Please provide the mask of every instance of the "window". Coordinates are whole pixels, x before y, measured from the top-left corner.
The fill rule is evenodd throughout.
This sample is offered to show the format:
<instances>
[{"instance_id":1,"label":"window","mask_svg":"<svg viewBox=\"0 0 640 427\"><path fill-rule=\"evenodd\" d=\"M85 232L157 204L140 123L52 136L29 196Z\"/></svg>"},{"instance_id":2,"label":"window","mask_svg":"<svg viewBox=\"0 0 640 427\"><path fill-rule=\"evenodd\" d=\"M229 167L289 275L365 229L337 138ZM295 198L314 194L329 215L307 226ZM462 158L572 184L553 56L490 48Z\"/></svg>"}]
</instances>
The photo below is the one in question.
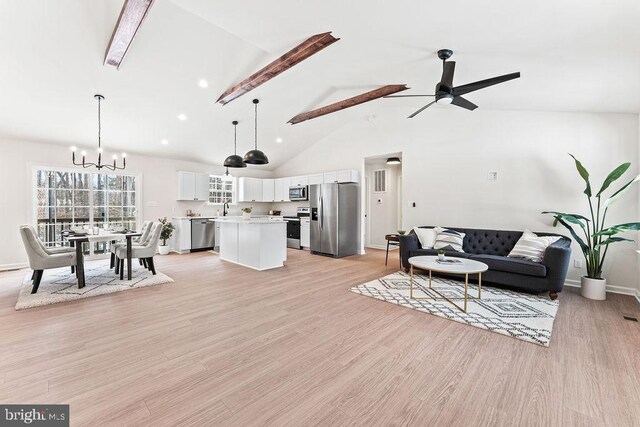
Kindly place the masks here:
<instances>
[{"instance_id":1,"label":"window","mask_svg":"<svg viewBox=\"0 0 640 427\"><path fill-rule=\"evenodd\" d=\"M209 188L209 203L214 204L222 204L226 202L233 204L234 202L234 195L235 179L229 179L223 176L210 175Z\"/></svg>"},{"instance_id":2,"label":"window","mask_svg":"<svg viewBox=\"0 0 640 427\"><path fill-rule=\"evenodd\" d=\"M40 169L36 171L36 188L37 210L36 227L38 235L46 245L66 244L61 237L61 232L72 227L98 227L102 228L119 227L135 229L137 216L136 177L124 175L76 172ZM108 243L101 242L88 249L89 254L107 253Z\"/></svg>"}]
</instances>

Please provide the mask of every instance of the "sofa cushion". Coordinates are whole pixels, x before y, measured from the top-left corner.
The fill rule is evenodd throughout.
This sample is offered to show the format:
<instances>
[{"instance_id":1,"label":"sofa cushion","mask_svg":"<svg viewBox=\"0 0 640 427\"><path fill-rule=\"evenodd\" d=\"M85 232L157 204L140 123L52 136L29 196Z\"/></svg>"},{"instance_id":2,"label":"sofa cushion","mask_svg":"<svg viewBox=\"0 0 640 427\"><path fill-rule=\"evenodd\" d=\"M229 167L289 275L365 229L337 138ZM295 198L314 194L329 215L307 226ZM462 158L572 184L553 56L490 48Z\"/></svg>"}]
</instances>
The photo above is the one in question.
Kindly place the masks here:
<instances>
[{"instance_id":1,"label":"sofa cushion","mask_svg":"<svg viewBox=\"0 0 640 427\"><path fill-rule=\"evenodd\" d=\"M433 248L437 250L443 249L452 251L463 252L463 241L465 234L461 232L440 227L436 227L435 230L437 234L435 243Z\"/></svg>"},{"instance_id":2,"label":"sofa cushion","mask_svg":"<svg viewBox=\"0 0 640 427\"><path fill-rule=\"evenodd\" d=\"M436 256L439 250L431 249L416 249L410 251L409 256ZM469 258L471 254L467 254L463 252L451 251L445 250L445 256L448 256L462 258Z\"/></svg>"},{"instance_id":3,"label":"sofa cushion","mask_svg":"<svg viewBox=\"0 0 640 427\"><path fill-rule=\"evenodd\" d=\"M416 235L421 245L422 249L433 249L436 239L436 232L434 228L424 228L414 227L413 231Z\"/></svg>"},{"instance_id":4,"label":"sofa cushion","mask_svg":"<svg viewBox=\"0 0 640 427\"><path fill-rule=\"evenodd\" d=\"M507 257L524 259L536 262L542 262L545 251L547 247L560 239L560 236L538 236L529 230L525 230L522 236L518 241Z\"/></svg>"},{"instance_id":5,"label":"sofa cushion","mask_svg":"<svg viewBox=\"0 0 640 427\"><path fill-rule=\"evenodd\" d=\"M469 258L487 264L490 270L533 276L540 277L546 277L547 271L545 265L535 262L527 260L515 258L510 258L502 256L490 255L480 255L472 254Z\"/></svg>"}]
</instances>

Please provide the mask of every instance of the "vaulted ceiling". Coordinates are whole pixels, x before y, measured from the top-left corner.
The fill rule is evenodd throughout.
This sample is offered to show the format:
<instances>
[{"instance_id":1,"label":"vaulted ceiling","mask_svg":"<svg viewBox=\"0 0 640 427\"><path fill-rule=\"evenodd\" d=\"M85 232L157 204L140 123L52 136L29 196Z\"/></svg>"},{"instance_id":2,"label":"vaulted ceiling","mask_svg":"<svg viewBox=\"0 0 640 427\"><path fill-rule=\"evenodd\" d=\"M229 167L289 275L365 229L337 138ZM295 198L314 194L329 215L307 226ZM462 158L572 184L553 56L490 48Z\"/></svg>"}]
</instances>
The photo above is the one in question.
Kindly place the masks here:
<instances>
[{"instance_id":1,"label":"vaulted ceiling","mask_svg":"<svg viewBox=\"0 0 640 427\"><path fill-rule=\"evenodd\" d=\"M297 114L389 84L407 84L411 89L403 93L431 93L441 74L441 64L434 53L441 48L452 48L457 65L455 83L459 84L520 70L523 78L467 96L482 109L637 113L640 109L640 3L635 0L534 2L521 0L496 0L491 2L395 0L320 1L298 0L156 0L120 69L103 65L104 53L124 1L120 0L0 1L0 136L93 148L96 136L96 105L92 94L103 93L103 141L105 149L219 163L232 151L234 119L238 119L239 152L244 153L253 145L253 97L259 98L259 147L269 154L271 170L330 133L352 121L387 115L408 115L425 103L420 98L378 100L293 126L285 123ZM251 92L224 106L214 103L221 93L313 34L329 31L342 39ZM209 82L206 89L197 84L202 78ZM182 112L188 120L176 119Z\"/></svg>"}]
</instances>

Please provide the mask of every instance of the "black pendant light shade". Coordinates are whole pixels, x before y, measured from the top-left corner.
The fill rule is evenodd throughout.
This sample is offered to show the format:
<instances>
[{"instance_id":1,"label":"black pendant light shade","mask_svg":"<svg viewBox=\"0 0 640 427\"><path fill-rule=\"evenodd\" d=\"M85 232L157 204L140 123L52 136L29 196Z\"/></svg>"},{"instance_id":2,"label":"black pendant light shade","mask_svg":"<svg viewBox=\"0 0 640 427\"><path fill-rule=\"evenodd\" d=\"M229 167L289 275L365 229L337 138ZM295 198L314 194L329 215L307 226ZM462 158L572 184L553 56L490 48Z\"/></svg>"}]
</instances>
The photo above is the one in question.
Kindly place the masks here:
<instances>
[{"instance_id":1,"label":"black pendant light shade","mask_svg":"<svg viewBox=\"0 0 640 427\"><path fill-rule=\"evenodd\" d=\"M244 157L244 162L248 164L259 165L264 165L269 163L267 156L261 151L257 149L257 105L259 102L258 98L253 100L255 108L255 145L254 149L246 153Z\"/></svg>"},{"instance_id":2,"label":"black pendant light shade","mask_svg":"<svg viewBox=\"0 0 640 427\"><path fill-rule=\"evenodd\" d=\"M389 157L386 162L386 164L393 165L400 164L401 162L400 158L398 157Z\"/></svg>"},{"instance_id":3,"label":"black pendant light shade","mask_svg":"<svg viewBox=\"0 0 640 427\"><path fill-rule=\"evenodd\" d=\"M242 157L236 154L237 136L237 129L238 121L233 121L232 123L234 126L234 154L227 157L224 162L224 166L228 168L243 168L247 166Z\"/></svg>"}]
</instances>

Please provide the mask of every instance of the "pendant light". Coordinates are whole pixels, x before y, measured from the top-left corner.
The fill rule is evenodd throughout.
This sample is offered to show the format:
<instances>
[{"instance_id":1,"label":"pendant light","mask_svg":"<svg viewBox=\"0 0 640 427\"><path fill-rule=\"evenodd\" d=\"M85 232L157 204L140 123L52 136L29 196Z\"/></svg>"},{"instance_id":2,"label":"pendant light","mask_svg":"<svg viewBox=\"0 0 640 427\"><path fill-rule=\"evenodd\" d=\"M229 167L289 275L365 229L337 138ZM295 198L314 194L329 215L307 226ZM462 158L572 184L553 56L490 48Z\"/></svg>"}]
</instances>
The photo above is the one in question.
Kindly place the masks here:
<instances>
[{"instance_id":1,"label":"pendant light","mask_svg":"<svg viewBox=\"0 0 640 427\"><path fill-rule=\"evenodd\" d=\"M224 166L228 168L231 167L232 168L243 168L247 166L243 160L241 156L237 155L237 129L238 121L233 121L232 123L234 127L234 154L227 157L224 162Z\"/></svg>"},{"instance_id":2,"label":"pendant light","mask_svg":"<svg viewBox=\"0 0 640 427\"><path fill-rule=\"evenodd\" d=\"M269 163L267 156L261 151L257 149L257 121L258 123L257 114L257 106L259 102L258 98L253 100L255 108L255 144L254 149L246 153L244 157L244 162L248 164L259 165L264 165Z\"/></svg>"},{"instance_id":3,"label":"pendant light","mask_svg":"<svg viewBox=\"0 0 640 427\"><path fill-rule=\"evenodd\" d=\"M82 150L82 162L80 163L76 162L75 154L77 149L76 147L72 147L72 161L74 165L83 166L84 168L95 167L99 171L103 168L113 171L118 170L124 170L126 167L126 153L122 153L122 166L117 166L117 155L113 155L113 164L108 164L102 163L102 158L103 150L101 146L101 101L104 100L104 96L97 94L93 96L98 102L98 150L97 148L98 158L96 163L86 161L87 152Z\"/></svg>"},{"instance_id":4,"label":"pendant light","mask_svg":"<svg viewBox=\"0 0 640 427\"><path fill-rule=\"evenodd\" d=\"M391 165L396 165L401 163L401 161L399 157L389 157L386 162L386 164Z\"/></svg>"}]
</instances>

